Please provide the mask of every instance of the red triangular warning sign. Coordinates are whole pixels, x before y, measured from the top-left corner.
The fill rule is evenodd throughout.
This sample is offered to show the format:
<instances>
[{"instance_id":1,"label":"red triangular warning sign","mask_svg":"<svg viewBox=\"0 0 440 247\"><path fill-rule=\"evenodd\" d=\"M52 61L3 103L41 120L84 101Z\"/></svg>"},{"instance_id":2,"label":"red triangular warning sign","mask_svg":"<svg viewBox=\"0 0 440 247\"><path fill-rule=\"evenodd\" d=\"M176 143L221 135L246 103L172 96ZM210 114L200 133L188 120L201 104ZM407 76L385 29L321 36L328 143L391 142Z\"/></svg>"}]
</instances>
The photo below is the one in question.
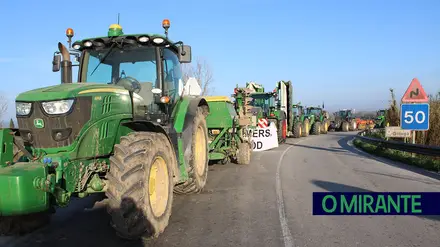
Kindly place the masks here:
<instances>
[{"instance_id":1,"label":"red triangular warning sign","mask_svg":"<svg viewBox=\"0 0 440 247\"><path fill-rule=\"evenodd\" d=\"M408 88L401 99L403 103L425 103L429 101L428 97L422 86L416 77L411 82Z\"/></svg>"}]
</instances>

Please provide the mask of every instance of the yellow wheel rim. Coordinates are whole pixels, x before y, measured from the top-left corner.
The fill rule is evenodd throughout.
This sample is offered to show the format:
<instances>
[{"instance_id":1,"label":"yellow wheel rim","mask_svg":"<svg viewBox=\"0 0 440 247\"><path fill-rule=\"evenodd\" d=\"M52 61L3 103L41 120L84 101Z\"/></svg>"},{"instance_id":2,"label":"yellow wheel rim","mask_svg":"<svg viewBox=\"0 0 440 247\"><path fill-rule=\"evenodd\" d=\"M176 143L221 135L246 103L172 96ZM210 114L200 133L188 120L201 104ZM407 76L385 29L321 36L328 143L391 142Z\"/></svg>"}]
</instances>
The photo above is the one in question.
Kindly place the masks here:
<instances>
[{"instance_id":1,"label":"yellow wheel rim","mask_svg":"<svg viewBox=\"0 0 440 247\"><path fill-rule=\"evenodd\" d=\"M165 211L167 206L169 194L169 181L168 170L167 165L165 161L162 157L156 157L152 165L150 170L149 183L149 199L150 203L153 213L156 217L160 217Z\"/></svg>"},{"instance_id":2,"label":"yellow wheel rim","mask_svg":"<svg viewBox=\"0 0 440 247\"><path fill-rule=\"evenodd\" d=\"M203 126L198 126L197 131L195 137L195 152L194 157L195 161L196 171L199 176L203 176L204 172L205 172L206 158L206 142L205 133L202 127Z\"/></svg>"}]
</instances>

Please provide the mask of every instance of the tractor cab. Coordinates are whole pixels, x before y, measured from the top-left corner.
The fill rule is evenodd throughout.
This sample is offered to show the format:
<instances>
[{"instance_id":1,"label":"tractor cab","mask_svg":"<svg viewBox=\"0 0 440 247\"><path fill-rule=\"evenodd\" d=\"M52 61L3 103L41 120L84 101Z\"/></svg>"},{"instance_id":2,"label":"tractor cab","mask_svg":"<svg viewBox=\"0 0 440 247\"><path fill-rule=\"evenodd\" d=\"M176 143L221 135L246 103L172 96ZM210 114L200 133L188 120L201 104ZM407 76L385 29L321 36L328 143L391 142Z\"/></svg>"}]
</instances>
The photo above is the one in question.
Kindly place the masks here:
<instances>
[{"instance_id":1,"label":"tractor cab","mask_svg":"<svg viewBox=\"0 0 440 247\"><path fill-rule=\"evenodd\" d=\"M250 103L254 108L260 108L262 112L264 117L273 116L270 114L273 114L276 108L276 104L274 94L272 93L253 93L249 96L253 99Z\"/></svg>"},{"instance_id":2,"label":"tractor cab","mask_svg":"<svg viewBox=\"0 0 440 247\"><path fill-rule=\"evenodd\" d=\"M293 105L292 108L293 115L294 117L299 116L300 116L304 115L304 111L303 106L296 104L297 105Z\"/></svg>"},{"instance_id":3,"label":"tractor cab","mask_svg":"<svg viewBox=\"0 0 440 247\"><path fill-rule=\"evenodd\" d=\"M307 108L306 109L306 115L314 115L318 117L322 115L320 114L324 113L322 112L322 108L318 107L309 107Z\"/></svg>"},{"instance_id":4,"label":"tractor cab","mask_svg":"<svg viewBox=\"0 0 440 247\"><path fill-rule=\"evenodd\" d=\"M382 110L384 109L377 111L376 114L376 120L382 120L386 115L386 110Z\"/></svg>"},{"instance_id":5,"label":"tractor cab","mask_svg":"<svg viewBox=\"0 0 440 247\"><path fill-rule=\"evenodd\" d=\"M115 91L123 89L130 91L130 99L133 104L133 112L137 116L162 123L165 117L179 98L183 85L180 63L191 63L191 46L186 46L181 42L173 43L168 37L169 21L165 19L162 24L166 35L152 34L124 34L122 27L118 24L114 24L109 27L107 36L89 38L77 41L72 44L73 30L69 28L66 32L69 44L69 51L59 42L60 52L55 52L53 63L53 72L61 70L62 83L72 83L72 75L71 66L78 66L78 84L92 84L97 86L90 89L98 92L110 88ZM78 64L74 65L70 62L70 55L74 55Z\"/></svg>"},{"instance_id":6,"label":"tractor cab","mask_svg":"<svg viewBox=\"0 0 440 247\"><path fill-rule=\"evenodd\" d=\"M353 117L352 110L348 110L344 109L345 110L340 110L336 113L337 117L344 119L352 118Z\"/></svg>"}]
</instances>

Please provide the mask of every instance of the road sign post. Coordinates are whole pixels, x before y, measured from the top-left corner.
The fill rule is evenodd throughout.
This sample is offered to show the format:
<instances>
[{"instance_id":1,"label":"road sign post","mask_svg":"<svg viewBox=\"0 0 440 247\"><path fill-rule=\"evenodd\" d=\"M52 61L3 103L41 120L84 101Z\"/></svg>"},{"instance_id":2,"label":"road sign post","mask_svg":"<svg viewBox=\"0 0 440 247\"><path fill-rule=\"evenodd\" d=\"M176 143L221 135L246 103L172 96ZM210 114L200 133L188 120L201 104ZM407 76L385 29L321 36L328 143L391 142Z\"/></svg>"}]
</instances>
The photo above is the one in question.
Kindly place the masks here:
<instances>
[{"instance_id":1,"label":"road sign post","mask_svg":"<svg viewBox=\"0 0 440 247\"><path fill-rule=\"evenodd\" d=\"M429 99L421 84L417 78L413 78L409 86L403 96L401 100L404 104L401 105L401 112L400 117L401 121L401 128L407 130L412 130L413 134L412 139L412 143L415 144L416 135L416 131L427 131L429 128L429 104L427 103Z\"/></svg>"}]
</instances>

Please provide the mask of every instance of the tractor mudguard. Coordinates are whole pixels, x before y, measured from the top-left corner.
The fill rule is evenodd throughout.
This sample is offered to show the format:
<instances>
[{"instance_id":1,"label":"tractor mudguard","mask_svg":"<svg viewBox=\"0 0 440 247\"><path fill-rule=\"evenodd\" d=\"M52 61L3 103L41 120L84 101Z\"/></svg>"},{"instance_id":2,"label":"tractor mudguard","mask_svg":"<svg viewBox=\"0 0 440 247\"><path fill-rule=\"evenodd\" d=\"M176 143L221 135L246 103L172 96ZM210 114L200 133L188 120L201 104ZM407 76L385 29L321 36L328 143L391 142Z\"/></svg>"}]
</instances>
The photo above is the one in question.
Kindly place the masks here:
<instances>
[{"instance_id":1,"label":"tractor mudguard","mask_svg":"<svg viewBox=\"0 0 440 247\"><path fill-rule=\"evenodd\" d=\"M46 180L48 172L47 166L41 163L35 162L19 162L12 165L0 168L0 215L5 216L20 215L45 211L45 210L49 209L49 198L48 193L40 189L36 188L36 186L46 186ZM41 188L45 189L49 190L49 188Z\"/></svg>"},{"instance_id":2,"label":"tractor mudguard","mask_svg":"<svg viewBox=\"0 0 440 247\"><path fill-rule=\"evenodd\" d=\"M206 100L202 97L197 97L185 96L180 104L176 114L176 120L174 124L174 128L179 135L181 132L182 144L182 148L180 151L184 154L184 158L185 164L189 164L190 159L192 154L191 151L191 146L193 130L193 120L197 113L197 109L201 106L205 106L207 111L206 114L209 113L209 106Z\"/></svg>"}]
</instances>

